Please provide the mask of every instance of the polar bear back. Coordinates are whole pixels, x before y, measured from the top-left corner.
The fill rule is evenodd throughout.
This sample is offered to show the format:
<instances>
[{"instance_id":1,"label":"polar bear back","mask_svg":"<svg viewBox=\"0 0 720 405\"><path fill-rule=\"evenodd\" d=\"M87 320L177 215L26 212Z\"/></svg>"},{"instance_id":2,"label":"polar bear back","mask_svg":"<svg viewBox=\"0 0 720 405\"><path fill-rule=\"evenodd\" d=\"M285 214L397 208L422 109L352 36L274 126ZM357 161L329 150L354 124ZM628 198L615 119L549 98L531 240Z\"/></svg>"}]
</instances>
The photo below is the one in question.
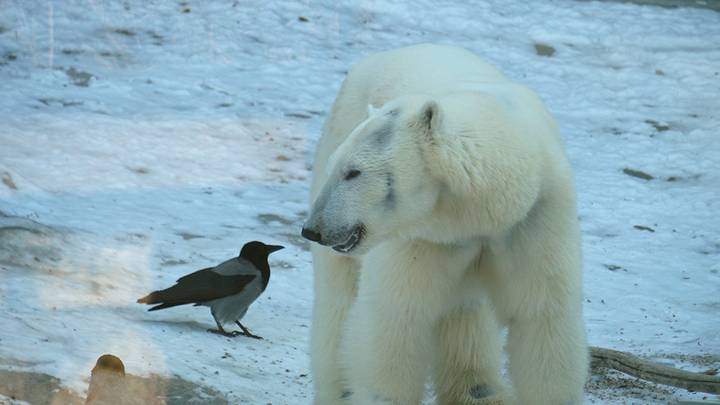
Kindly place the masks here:
<instances>
[{"instance_id":1,"label":"polar bear back","mask_svg":"<svg viewBox=\"0 0 720 405\"><path fill-rule=\"evenodd\" d=\"M355 65L348 76L365 84L372 105L382 105L386 101L407 94L422 93L431 96L441 96L445 93L466 89L479 84L508 82L507 78L496 68L465 49L452 46L428 44L423 44L377 53Z\"/></svg>"}]
</instances>

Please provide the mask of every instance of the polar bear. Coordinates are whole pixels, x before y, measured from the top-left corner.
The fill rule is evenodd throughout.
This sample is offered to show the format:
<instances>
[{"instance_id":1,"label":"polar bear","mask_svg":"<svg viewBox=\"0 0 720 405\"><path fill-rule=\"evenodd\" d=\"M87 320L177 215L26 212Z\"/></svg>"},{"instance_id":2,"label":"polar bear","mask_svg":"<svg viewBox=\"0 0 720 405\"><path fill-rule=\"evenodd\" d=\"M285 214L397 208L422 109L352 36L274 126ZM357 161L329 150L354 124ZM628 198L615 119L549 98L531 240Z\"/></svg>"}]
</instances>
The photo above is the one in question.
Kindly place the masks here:
<instances>
[{"instance_id":1,"label":"polar bear","mask_svg":"<svg viewBox=\"0 0 720 405\"><path fill-rule=\"evenodd\" d=\"M581 404L588 365L588 352L582 316L581 252L572 173L553 119L533 91L508 80L503 74L468 51L457 47L425 44L373 54L353 67L342 85L317 147L311 190L311 206L302 233L312 244L315 290L311 343L316 404L420 404L426 381L431 376L438 404ZM507 341L511 387L505 384L501 375L501 327L508 326Z\"/></svg>"}]
</instances>

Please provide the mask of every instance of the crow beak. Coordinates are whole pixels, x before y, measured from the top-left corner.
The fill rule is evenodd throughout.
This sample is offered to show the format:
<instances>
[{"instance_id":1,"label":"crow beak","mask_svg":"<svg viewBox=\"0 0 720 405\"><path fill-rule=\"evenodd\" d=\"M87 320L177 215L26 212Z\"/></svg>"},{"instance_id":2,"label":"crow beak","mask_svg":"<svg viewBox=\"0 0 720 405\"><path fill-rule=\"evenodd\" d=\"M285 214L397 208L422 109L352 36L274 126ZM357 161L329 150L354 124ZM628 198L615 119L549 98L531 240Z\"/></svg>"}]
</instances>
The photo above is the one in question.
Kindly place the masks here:
<instances>
[{"instance_id":1,"label":"crow beak","mask_svg":"<svg viewBox=\"0 0 720 405\"><path fill-rule=\"evenodd\" d=\"M276 245L267 245L267 248L268 254L282 249L284 248L284 246Z\"/></svg>"}]
</instances>

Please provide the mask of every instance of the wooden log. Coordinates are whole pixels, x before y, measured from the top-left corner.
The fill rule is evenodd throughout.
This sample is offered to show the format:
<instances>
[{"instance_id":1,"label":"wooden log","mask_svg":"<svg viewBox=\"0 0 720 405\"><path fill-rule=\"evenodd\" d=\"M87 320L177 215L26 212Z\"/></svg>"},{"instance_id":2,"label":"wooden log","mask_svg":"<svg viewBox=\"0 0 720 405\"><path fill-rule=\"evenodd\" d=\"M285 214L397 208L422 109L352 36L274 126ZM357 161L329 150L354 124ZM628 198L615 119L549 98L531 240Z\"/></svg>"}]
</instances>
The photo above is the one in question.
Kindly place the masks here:
<instances>
[{"instance_id":1,"label":"wooden log","mask_svg":"<svg viewBox=\"0 0 720 405\"><path fill-rule=\"evenodd\" d=\"M644 380L685 389L689 391L716 394L720 394L720 376L682 370L643 359L630 353L597 347L591 347L591 363L593 368L610 368Z\"/></svg>"}]
</instances>

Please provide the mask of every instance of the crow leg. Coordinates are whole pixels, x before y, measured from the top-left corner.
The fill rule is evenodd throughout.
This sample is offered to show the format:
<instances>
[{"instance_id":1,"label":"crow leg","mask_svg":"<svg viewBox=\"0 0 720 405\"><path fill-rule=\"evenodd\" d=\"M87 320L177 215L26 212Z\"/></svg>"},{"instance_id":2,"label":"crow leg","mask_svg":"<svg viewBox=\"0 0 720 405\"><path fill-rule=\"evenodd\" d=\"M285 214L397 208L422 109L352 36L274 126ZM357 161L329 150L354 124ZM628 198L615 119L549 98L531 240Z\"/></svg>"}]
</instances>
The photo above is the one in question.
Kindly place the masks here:
<instances>
[{"instance_id":1,"label":"crow leg","mask_svg":"<svg viewBox=\"0 0 720 405\"><path fill-rule=\"evenodd\" d=\"M257 339L263 339L263 338L257 335L252 334L249 330L238 321L236 321L236 324L241 328L243 332L238 334Z\"/></svg>"},{"instance_id":2,"label":"crow leg","mask_svg":"<svg viewBox=\"0 0 720 405\"><path fill-rule=\"evenodd\" d=\"M230 332L225 331L221 324L217 319L214 314L212 314L217 326L217 329L209 329L206 331L213 333L221 335L228 337L235 337L241 334L241 333L236 331Z\"/></svg>"}]
</instances>

